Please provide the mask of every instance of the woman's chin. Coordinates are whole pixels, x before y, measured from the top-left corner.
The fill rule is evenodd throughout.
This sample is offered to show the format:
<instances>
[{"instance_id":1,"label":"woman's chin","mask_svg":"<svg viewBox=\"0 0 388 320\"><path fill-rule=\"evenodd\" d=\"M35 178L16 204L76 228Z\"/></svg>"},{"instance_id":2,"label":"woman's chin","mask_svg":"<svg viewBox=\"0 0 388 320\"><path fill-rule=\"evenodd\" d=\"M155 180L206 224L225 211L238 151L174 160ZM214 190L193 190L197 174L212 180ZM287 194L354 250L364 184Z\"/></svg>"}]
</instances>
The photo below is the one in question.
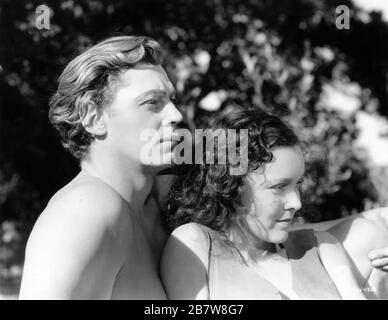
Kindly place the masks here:
<instances>
[{"instance_id":1,"label":"woman's chin","mask_svg":"<svg viewBox=\"0 0 388 320\"><path fill-rule=\"evenodd\" d=\"M276 230L271 236L270 242L278 244L284 243L288 238L289 232L288 230Z\"/></svg>"}]
</instances>

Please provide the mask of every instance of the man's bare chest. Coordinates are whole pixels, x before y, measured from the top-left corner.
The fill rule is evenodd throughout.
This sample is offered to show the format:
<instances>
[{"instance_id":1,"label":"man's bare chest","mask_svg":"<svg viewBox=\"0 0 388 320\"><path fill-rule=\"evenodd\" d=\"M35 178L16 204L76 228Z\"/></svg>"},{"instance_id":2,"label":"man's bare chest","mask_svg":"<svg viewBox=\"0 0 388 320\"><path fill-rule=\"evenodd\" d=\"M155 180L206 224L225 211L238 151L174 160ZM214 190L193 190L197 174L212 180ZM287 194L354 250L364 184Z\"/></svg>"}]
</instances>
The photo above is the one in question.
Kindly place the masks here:
<instances>
[{"instance_id":1,"label":"man's bare chest","mask_svg":"<svg viewBox=\"0 0 388 320\"><path fill-rule=\"evenodd\" d=\"M139 226L134 232L132 243L128 246L127 256L123 265L116 277L112 292L112 299L166 299L166 295L159 276L159 265L161 253L164 243L164 238L161 234L147 235L144 230Z\"/></svg>"}]
</instances>

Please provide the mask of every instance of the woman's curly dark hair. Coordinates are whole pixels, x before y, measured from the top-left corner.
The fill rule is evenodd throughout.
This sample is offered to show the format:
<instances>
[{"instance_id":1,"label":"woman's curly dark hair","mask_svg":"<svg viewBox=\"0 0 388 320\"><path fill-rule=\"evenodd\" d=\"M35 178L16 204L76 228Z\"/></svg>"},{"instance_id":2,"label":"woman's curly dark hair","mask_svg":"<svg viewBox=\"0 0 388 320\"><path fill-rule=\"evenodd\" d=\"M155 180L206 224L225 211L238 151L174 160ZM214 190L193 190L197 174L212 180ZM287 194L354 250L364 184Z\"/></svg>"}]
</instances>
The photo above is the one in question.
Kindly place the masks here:
<instances>
[{"instance_id":1,"label":"woman's curly dark hair","mask_svg":"<svg viewBox=\"0 0 388 320\"><path fill-rule=\"evenodd\" d=\"M271 161L273 157L271 149L278 146L293 146L301 144L293 131L283 121L257 108L233 111L216 118L211 127L213 130L220 129L236 129L237 134L242 129L248 129L248 169L245 174L237 175L232 175L230 171L232 165L227 158L225 164L217 163L217 151L214 152L216 158L213 164L199 164L191 165L184 175L180 175L170 190L169 197L168 223L170 228L174 229L185 223L194 222L207 226L214 230L225 232L230 226L237 207L242 205L241 197L245 178L248 173L253 171L263 164ZM240 146L237 142L237 151L241 152Z\"/></svg>"}]
</instances>

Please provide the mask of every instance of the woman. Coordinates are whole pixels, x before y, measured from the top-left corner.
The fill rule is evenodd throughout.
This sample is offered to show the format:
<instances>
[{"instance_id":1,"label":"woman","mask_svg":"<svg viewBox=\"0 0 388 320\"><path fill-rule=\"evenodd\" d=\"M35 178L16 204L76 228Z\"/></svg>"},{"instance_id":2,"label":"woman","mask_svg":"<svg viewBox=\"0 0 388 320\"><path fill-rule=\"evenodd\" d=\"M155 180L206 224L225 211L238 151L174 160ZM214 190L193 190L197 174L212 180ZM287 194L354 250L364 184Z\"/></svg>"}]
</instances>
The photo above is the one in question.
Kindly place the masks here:
<instances>
[{"instance_id":1,"label":"woman","mask_svg":"<svg viewBox=\"0 0 388 320\"><path fill-rule=\"evenodd\" d=\"M332 233L324 231L304 230L290 231L292 219L301 207L299 188L305 171L304 157L300 143L293 131L277 118L258 110L241 110L229 114L218 119L212 128L235 129L248 129L248 151L240 147L240 152L248 152L248 173L241 175L230 174L233 166L230 162L200 165L192 168L190 172L176 183L172 190L169 221L175 229L165 247L161 263L161 276L169 299L363 299L367 297L376 298L376 289L366 282L373 272L360 275L344 248ZM367 247L365 252L356 254L363 256L372 270L366 253L374 248ZM383 275L372 277L373 283L379 284ZM373 236L377 239L379 230L373 230Z\"/></svg>"}]
</instances>

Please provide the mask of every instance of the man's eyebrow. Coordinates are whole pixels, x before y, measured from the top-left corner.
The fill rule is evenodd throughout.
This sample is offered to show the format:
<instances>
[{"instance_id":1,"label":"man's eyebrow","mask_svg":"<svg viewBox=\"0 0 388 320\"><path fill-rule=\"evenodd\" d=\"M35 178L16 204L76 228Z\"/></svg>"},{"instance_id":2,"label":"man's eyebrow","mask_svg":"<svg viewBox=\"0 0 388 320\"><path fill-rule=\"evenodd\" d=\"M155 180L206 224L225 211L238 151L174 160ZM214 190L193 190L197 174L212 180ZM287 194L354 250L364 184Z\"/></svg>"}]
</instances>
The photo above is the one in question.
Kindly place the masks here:
<instances>
[{"instance_id":1,"label":"man's eyebrow","mask_svg":"<svg viewBox=\"0 0 388 320\"><path fill-rule=\"evenodd\" d=\"M168 95L168 92L164 90L157 89L153 89L142 93L135 99L138 101L140 101L152 95L162 96L164 97ZM175 93L175 90L171 92L170 97L174 97L176 92Z\"/></svg>"},{"instance_id":2,"label":"man's eyebrow","mask_svg":"<svg viewBox=\"0 0 388 320\"><path fill-rule=\"evenodd\" d=\"M168 93L164 90L154 89L150 90L149 90L140 94L136 99L138 101L142 100L147 97L151 95L166 96L167 94Z\"/></svg>"}]
</instances>

